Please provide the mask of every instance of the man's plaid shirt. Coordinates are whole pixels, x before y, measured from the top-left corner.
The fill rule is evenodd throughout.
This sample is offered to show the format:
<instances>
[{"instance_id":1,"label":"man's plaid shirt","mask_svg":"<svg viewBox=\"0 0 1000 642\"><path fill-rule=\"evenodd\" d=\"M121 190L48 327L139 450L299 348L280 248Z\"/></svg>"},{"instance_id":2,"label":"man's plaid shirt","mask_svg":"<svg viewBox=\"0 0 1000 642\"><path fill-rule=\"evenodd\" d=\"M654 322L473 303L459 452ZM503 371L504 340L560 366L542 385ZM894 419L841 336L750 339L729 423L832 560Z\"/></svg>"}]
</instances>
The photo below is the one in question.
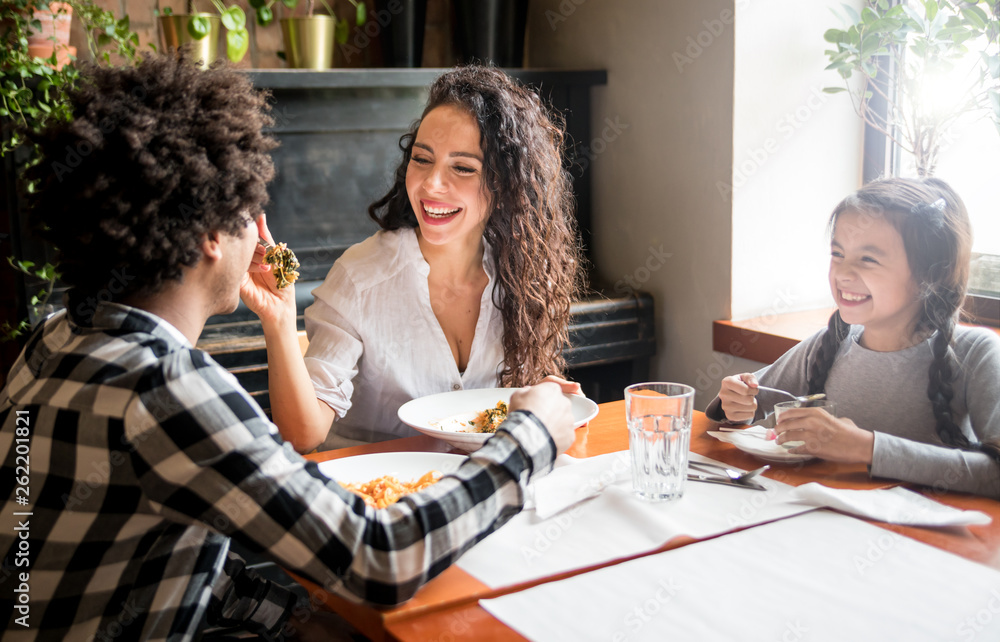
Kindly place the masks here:
<instances>
[{"instance_id":1,"label":"man's plaid shirt","mask_svg":"<svg viewBox=\"0 0 1000 642\"><path fill-rule=\"evenodd\" d=\"M464 551L519 512L529 477L550 467L555 454L551 438L531 413L515 412L501 430L455 474L385 510L373 510L293 451L233 377L163 320L137 309L102 303L90 319L77 319L63 311L52 316L31 336L0 395L0 497L4 497L0 527L0 551L5 554L0 580L4 639L191 639L202 625L214 591L227 581L229 536L341 596L385 606L407 600L425 582L445 569ZM280 627L289 605L271 603L262 595L251 618L263 629ZM28 592L17 591L23 571L28 573ZM22 487L24 468L30 468L28 488ZM29 461L17 460L27 450Z\"/></svg>"}]
</instances>

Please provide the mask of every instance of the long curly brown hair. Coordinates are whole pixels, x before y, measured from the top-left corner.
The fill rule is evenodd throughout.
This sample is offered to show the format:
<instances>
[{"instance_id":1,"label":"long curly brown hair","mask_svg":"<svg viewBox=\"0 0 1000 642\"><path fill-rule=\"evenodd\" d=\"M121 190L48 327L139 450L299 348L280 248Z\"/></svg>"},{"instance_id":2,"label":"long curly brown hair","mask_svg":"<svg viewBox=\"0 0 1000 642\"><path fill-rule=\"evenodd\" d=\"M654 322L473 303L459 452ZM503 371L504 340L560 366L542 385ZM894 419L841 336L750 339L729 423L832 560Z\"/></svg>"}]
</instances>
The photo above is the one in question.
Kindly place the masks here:
<instances>
[{"instance_id":1,"label":"long curly brown hair","mask_svg":"<svg viewBox=\"0 0 1000 642\"><path fill-rule=\"evenodd\" d=\"M181 279L182 267L195 265L201 257L200 243L212 230L237 236L268 201L266 186L275 174L269 152L278 144L261 130L271 124L266 95L255 89L244 74L222 67L200 70L186 54L149 54L135 67L83 67L80 85L69 93L73 119L29 136L42 151L42 160L28 174L40 183L32 204L32 216L43 237L57 247L62 279L75 295L121 300L134 293L153 294L168 281ZM108 287L115 273L129 276Z\"/></svg>"},{"instance_id":2,"label":"long curly brown hair","mask_svg":"<svg viewBox=\"0 0 1000 642\"><path fill-rule=\"evenodd\" d=\"M472 65L451 70L434 81L422 118L441 105L455 106L471 115L478 124L484 161L483 189L491 208L483 237L492 249L496 278L491 296L502 316L504 361L499 385L515 387L535 383L548 374L561 374L565 365L561 350L567 345L570 304L583 287L582 256L576 228L570 176L563 162L564 129L561 118L547 109L535 93L521 86L497 68ZM406 172L420 121L416 121L399 142L402 156L389 192L369 207L369 215L385 230L419 226L405 187Z\"/></svg>"},{"instance_id":3,"label":"long curly brown hair","mask_svg":"<svg viewBox=\"0 0 1000 642\"><path fill-rule=\"evenodd\" d=\"M957 193L944 181L934 178L911 179L889 178L871 182L847 197L836 206L830 220L831 229L841 213L851 211L884 218L900 233L912 275L919 286L922 306L916 332L936 332L932 345L934 358L929 369L928 397L932 404L938 435L945 444L961 449L983 451L1000 462L1000 446L991 442L972 444L960 429L951 408L954 395L953 384L959 365L952 346L953 335L968 284L972 240L971 225L965 205ZM831 317L819 348L809 368L808 385L810 394L824 392L828 376L841 344L849 334L850 326L844 322L838 310Z\"/></svg>"}]
</instances>

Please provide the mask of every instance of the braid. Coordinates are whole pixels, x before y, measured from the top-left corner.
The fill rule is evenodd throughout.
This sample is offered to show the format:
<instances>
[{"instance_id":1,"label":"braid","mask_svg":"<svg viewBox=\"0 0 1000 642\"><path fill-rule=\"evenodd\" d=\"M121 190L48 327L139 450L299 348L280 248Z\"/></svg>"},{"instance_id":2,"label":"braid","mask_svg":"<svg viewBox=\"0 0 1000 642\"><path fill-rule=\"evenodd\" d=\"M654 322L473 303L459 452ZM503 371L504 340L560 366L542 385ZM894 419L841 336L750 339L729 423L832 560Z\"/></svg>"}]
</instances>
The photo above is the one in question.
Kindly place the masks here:
<instances>
[{"instance_id":1,"label":"braid","mask_svg":"<svg viewBox=\"0 0 1000 642\"><path fill-rule=\"evenodd\" d=\"M947 300L949 296L935 296L932 292L925 304L925 317L928 324L938 332L931 347L934 357L929 369L928 397L931 402L936 422L936 431L942 442L950 447L973 451L984 452L996 461L1000 463L1000 446L990 443L971 443L966 435L962 433L954 418L951 407L951 402L954 396L953 383L957 375L958 363L951 345L955 327L955 304Z\"/></svg>"},{"instance_id":2,"label":"braid","mask_svg":"<svg viewBox=\"0 0 1000 642\"><path fill-rule=\"evenodd\" d=\"M825 391L825 385L831 368L842 343L849 333L850 326L844 322L838 310L830 317L827 329L822 338L821 344L809 366L808 381L808 388L809 394L821 393Z\"/></svg>"}]
</instances>

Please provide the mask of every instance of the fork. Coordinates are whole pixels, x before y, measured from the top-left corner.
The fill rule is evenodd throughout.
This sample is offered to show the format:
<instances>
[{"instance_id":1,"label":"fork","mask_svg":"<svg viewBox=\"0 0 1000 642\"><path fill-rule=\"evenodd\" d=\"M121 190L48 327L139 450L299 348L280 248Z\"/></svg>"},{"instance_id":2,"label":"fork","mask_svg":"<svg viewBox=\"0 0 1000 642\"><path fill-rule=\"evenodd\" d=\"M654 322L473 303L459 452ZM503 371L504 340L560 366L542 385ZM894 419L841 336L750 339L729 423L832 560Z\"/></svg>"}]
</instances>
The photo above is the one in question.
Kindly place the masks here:
<instances>
[{"instance_id":1,"label":"fork","mask_svg":"<svg viewBox=\"0 0 1000 642\"><path fill-rule=\"evenodd\" d=\"M734 482L743 482L748 481L769 469L770 465L765 465L759 468L741 473L721 465L704 462L699 462L688 460L688 466L703 469L707 468L720 470Z\"/></svg>"}]
</instances>

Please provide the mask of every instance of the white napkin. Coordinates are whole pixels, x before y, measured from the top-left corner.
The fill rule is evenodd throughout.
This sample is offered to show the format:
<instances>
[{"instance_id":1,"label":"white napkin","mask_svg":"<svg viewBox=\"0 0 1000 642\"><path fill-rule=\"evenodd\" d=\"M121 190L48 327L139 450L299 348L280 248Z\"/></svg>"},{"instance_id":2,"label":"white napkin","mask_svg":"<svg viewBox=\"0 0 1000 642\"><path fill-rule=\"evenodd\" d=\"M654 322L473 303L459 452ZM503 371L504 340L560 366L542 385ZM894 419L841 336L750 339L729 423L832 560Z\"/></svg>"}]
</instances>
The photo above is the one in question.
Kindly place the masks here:
<instances>
[{"instance_id":1,"label":"white napkin","mask_svg":"<svg viewBox=\"0 0 1000 642\"><path fill-rule=\"evenodd\" d=\"M819 507L829 507L851 514L884 522L905 525L942 527L947 526L982 525L990 523L992 517L980 511L962 510L945 505L902 487L868 490L834 489L815 482L811 482L800 486L791 491L789 499Z\"/></svg>"},{"instance_id":2,"label":"white napkin","mask_svg":"<svg viewBox=\"0 0 1000 642\"><path fill-rule=\"evenodd\" d=\"M598 494L609 486L630 476L630 464L628 450L582 459L577 459L564 454L557 458L554 469L547 475L540 478L531 485L531 495L533 502L527 502L525 508L533 507L539 518L546 519L582 501Z\"/></svg>"}]
</instances>

